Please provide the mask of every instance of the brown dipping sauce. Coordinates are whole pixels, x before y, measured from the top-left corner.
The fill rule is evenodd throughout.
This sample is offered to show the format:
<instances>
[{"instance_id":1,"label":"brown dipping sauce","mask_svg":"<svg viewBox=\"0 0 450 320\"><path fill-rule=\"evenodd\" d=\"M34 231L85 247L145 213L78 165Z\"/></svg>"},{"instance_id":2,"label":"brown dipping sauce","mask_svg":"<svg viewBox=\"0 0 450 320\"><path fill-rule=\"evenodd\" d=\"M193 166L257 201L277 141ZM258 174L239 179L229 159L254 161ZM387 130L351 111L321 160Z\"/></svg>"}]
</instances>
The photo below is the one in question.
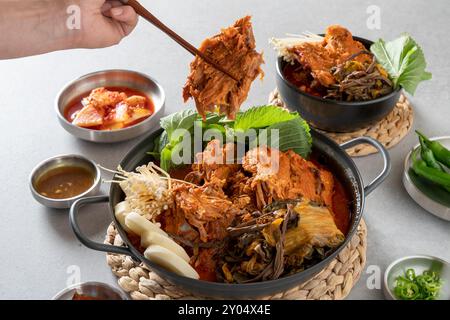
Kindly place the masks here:
<instances>
[{"instance_id":1,"label":"brown dipping sauce","mask_svg":"<svg viewBox=\"0 0 450 320\"><path fill-rule=\"evenodd\" d=\"M89 189L94 183L94 176L92 172L84 168L76 166L64 166L51 169L38 179L35 185L35 189L39 194L48 198L57 199L66 199L74 197L81 194Z\"/></svg>"},{"instance_id":2,"label":"brown dipping sauce","mask_svg":"<svg viewBox=\"0 0 450 320\"><path fill-rule=\"evenodd\" d=\"M75 118L77 113L84 107L82 103L83 98L88 97L91 91L89 91L72 100L64 110L64 118L71 123L72 123ZM143 93L137 90L126 87L105 87L106 90L111 91L116 91L125 93L129 97L135 95L145 97L147 102L146 106L150 111L151 116L154 112L154 105L152 99ZM130 127L139 123L147 119L149 117L145 117L131 123L127 124L124 128ZM100 126L96 127L89 127L89 129L96 130L103 130Z\"/></svg>"}]
</instances>

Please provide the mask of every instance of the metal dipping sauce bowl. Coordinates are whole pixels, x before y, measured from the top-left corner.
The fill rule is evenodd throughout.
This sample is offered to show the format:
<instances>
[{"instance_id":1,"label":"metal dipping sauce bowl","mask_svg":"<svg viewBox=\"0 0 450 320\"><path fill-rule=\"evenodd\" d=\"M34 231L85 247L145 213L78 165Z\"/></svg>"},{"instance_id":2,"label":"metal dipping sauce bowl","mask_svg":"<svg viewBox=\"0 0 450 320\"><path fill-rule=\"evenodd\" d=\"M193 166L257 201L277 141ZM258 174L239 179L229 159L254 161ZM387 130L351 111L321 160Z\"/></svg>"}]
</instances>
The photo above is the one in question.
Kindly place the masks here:
<instances>
[{"instance_id":1,"label":"metal dipping sauce bowl","mask_svg":"<svg viewBox=\"0 0 450 320\"><path fill-rule=\"evenodd\" d=\"M97 282L83 282L85 283L76 284L68 287L64 289L55 295L51 300L72 300L75 293L82 295L84 295L96 300L126 300L128 299L126 295L118 289L111 286L105 283Z\"/></svg>"},{"instance_id":2,"label":"metal dipping sauce bowl","mask_svg":"<svg viewBox=\"0 0 450 320\"><path fill-rule=\"evenodd\" d=\"M72 204L72 203L81 198L95 195L99 191L101 180L101 175L100 170L94 162L82 156L73 154L66 155L59 155L45 160L37 165L32 171L29 178L29 184L32 195L37 201L43 205L51 208L64 209L69 208ZM94 180L92 186L82 193L73 197L64 199L57 199L44 196L37 191L36 186L40 178L41 178L51 170L62 167L80 167L89 171L92 175Z\"/></svg>"}]
</instances>

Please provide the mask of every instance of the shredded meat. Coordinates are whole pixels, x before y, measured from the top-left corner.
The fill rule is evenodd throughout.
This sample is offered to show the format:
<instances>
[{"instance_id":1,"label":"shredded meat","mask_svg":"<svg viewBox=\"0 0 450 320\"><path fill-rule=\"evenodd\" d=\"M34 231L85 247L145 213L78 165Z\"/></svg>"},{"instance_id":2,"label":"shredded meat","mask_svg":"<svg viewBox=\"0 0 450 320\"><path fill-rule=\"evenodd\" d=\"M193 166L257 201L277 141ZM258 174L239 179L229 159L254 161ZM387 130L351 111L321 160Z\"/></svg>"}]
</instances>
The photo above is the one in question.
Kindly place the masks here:
<instances>
[{"instance_id":1,"label":"shredded meat","mask_svg":"<svg viewBox=\"0 0 450 320\"><path fill-rule=\"evenodd\" d=\"M241 216L261 209L275 201L304 198L331 207L334 187L334 179L332 174L328 171L303 158L291 150L283 152L264 146L257 147L247 152L242 161L242 165L230 163L236 147L232 144L221 145L218 140L212 140L202 153L197 154L197 163L193 165L193 170L188 177L195 177L196 182L201 185L213 187L217 190L221 190L240 212Z\"/></svg>"},{"instance_id":2,"label":"shredded meat","mask_svg":"<svg viewBox=\"0 0 450 320\"><path fill-rule=\"evenodd\" d=\"M209 142L204 151L196 155L196 162L193 166L193 171L192 176L196 172L201 172L203 178L211 184L214 184L222 188L227 184L229 177L238 171L239 167L235 160L235 145L231 143L226 144L222 146L219 140L213 140Z\"/></svg>"},{"instance_id":3,"label":"shredded meat","mask_svg":"<svg viewBox=\"0 0 450 320\"><path fill-rule=\"evenodd\" d=\"M205 185L201 187L192 187L185 184L178 184L172 191L174 199L174 208L165 213L164 222L165 230L170 233L180 236L192 241L200 241L205 242L225 239L227 233L226 229L230 226L238 211L222 191L214 186L209 185Z\"/></svg>"},{"instance_id":4,"label":"shredded meat","mask_svg":"<svg viewBox=\"0 0 450 320\"><path fill-rule=\"evenodd\" d=\"M330 71L334 65L334 61L330 56L328 50L324 47L322 43L312 42L305 42L290 49L296 58L296 59L305 69L309 69L313 78L320 82L323 86L327 87L336 82L333 76Z\"/></svg>"},{"instance_id":5,"label":"shredded meat","mask_svg":"<svg viewBox=\"0 0 450 320\"><path fill-rule=\"evenodd\" d=\"M244 171L240 168L241 169L231 176L230 177L226 191L234 205L240 210L240 214L241 219L245 220L247 215L251 217L254 212L258 210L255 204L256 202L256 198L254 192L251 187L250 184L251 177L247 176Z\"/></svg>"},{"instance_id":6,"label":"shredded meat","mask_svg":"<svg viewBox=\"0 0 450 320\"><path fill-rule=\"evenodd\" d=\"M243 169L253 174L250 184L256 195L256 203L258 208L262 208L276 200L296 199L303 197L316 202L324 204L330 208L332 204L332 198L334 187L334 178L330 172L320 168L313 163L304 159L300 156L291 150L284 153L264 146L249 150L243 160ZM271 157L272 161L266 161Z\"/></svg>"},{"instance_id":7,"label":"shredded meat","mask_svg":"<svg viewBox=\"0 0 450 320\"><path fill-rule=\"evenodd\" d=\"M255 148L247 152L242 161L242 165L229 162L234 158L235 147L232 143L222 146L218 140L212 140L202 153L197 154L197 163L193 165L193 170L188 177L195 177L197 183L201 185L214 186L214 188L223 192L241 214L248 214L261 209L275 201L303 198L331 207L334 187L334 178L330 172L319 167L312 162L304 159L293 151L282 152L263 146Z\"/></svg>"},{"instance_id":8,"label":"shredded meat","mask_svg":"<svg viewBox=\"0 0 450 320\"><path fill-rule=\"evenodd\" d=\"M213 258L220 250L220 246L211 248L200 248L203 243L209 244L223 241L228 235L227 229L232 223L239 211L233 204L217 186L206 184L200 187L194 187L178 183L172 190L174 202L173 206L159 217L161 223L165 231L184 240L179 242L182 244L187 241L192 243L194 248L194 254L191 258L190 262L200 275L202 280L211 281L215 281L216 265L216 259Z\"/></svg>"},{"instance_id":9,"label":"shredded meat","mask_svg":"<svg viewBox=\"0 0 450 320\"><path fill-rule=\"evenodd\" d=\"M298 62L305 68L310 70L312 76L324 87L328 87L337 82L331 72L331 69L335 66L339 65L353 55L366 50L364 46L361 42L354 40L350 31L343 27L338 25L332 25L327 28L323 42L304 42L289 49L293 54ZM355 60L362 63L371 63L371 56L367 54L360 54Z\"/></svg>"},{"instance_id":10,"label":"shredded meat","mask_svg":"<svg viewBox=\"0 0 450 320\"><path fill-rule=\"evenodd\" d=\"M328 51L331 57L335 60L336 64L340 64L346 60L351 56L363 51L367 50L364 45L360 42L353 39L351 32L347 29L339 25L332 25L327 28L325 36L325 47ZM353 60L363 63L371 63L371 55L359 55Z\"/></svg>"},{"instance_id":11,"label":"shredded meat","mask_svg":"<svg viewBox=\"0 0 450 320\"><path fill-rule=\"evenodd\" d=\"M289 171L289 160L284 153L280 152L277 150L263 146L249 150L243 159L243 169L252 174L252 178L248 181L251 188L255 195L256 201L256 206L260 209L269 204L275 199L285 199L285 185L290 182Z\"/></svg>"},{"instance_id":12,"label":"shredded meat","mask_svg":"<svg viewBox=\"0 0 450 320\"><path fill-rule=\"evenodd\" d=\"M234 25L221 31L221 33L211 38L204 40L199 49L203 53L210 57L217 63L239 80L238 82L213 67L197 56L191 64L191 71L183 90L183 97L185 102L192 97L195 101L198 112L205 118L207 112L214 112L217 106L220 113L226 114L228 118L234 119L237 112L242 104L246 99L252 83L258 76L263 76L263 72L260 67L263 62L263 56L255 50L256 46L250 16L237 20Z\"/></svg>"}]
</instances>

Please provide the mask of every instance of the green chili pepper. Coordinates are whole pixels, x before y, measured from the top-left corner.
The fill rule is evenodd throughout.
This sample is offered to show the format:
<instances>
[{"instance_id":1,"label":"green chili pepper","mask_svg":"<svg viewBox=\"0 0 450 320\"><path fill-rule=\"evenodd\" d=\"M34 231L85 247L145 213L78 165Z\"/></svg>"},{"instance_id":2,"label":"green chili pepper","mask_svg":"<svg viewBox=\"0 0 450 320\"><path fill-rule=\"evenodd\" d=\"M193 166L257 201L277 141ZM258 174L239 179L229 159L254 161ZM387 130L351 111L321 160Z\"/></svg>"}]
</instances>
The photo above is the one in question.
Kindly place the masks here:
<instances>
[{"instance_id":1,"label":"green chili pepper","mask_svg":"<svg viewBox=\"0 0 450 320\"><path fill-rule=\"evenodd\" d=\"M421 156L422 160L424 160L428 167L433 168L442 172L446 172L445 171L442 165L438 162L434 156L433 152L428 147L425 142L423 137L419 135L420 146L421 152ZM443 188L450 192L450 187L446 187L444 186Z\"/></svg>"},{"instance_id":2,"label":"green chili pepper","mask_svg":"<svg viewBox=\"0 0 450 320\"><path fill-rule=\"evenodd\" d=\"M416 277L414 269L407 269L405 273L405 275L408 280L413 281Z\"/></svg>"},{"instance_id":3,"label":"green chili pepper","mask_svg":"<svg viewBox=\"0 0 450 320\"><path fill-rule=\"evenodd\" d=\"M427 270L423 272L424 277L425 276L428 276L434 279L435 280L439 280L439 277L437 273L433 271Z\"/></svg>"},{"instance_id":4,"label":"green chili pepper","mask_svg":"<svg viewBox=\"0 0 450 320\"><path fill-rule=\"evenodd\" d=\"M441 186L446 188L450 188L450 174L441 171L433 168L428 167L425 161L416 157L419 150L420 149L416 149L413 153L413 159L412 168L416 174L424 178Z\"/></svg>"},{"instance_id":5,"label":"green chili pepper","mask_svg":"<svg viewBox=\"0 0 450 320\"><path fill-rule=\"evenodd\" d=\"M403 278L398 278L396 281L396 286L394 290L397 297L398 297L403 300L415 300L419 298L420 296L420 290L418 285L413 282L406 279L402 277Z\"/></svg>"},{"instance_id":6,"label":"green chili pepper","mask_svg":"<svg viewBox=\"0 0 450 320\"><path fill-rule=\"evenodd\" d=\"M422 137L426 145L430 148L434 155L437 160L449 168L450 168L450 150L446 149L442 144L437 141L432 141L430 140L424 135L420 132L416 130L416 133L421 137Z\"/></svg>"},{"instance_id":7,"label":"green chili pepper","mask_svg":"<svg viewBox=\"0 0 450 320\"><path fill-rule=\"evenodd\" d=\"M405 300L434 300L439 296L439 292L442 287L442 282L439 277L437 273L428 270L423 272L422 275L416 276L414 269L409 269L405 271L404 276L397 276L394 291L395 295L400 299Z\"/></svg>"},{"instance_id":8,"label":"green chili pepper","mask_svg":"<svg viewBox=\"0 0 450 320\"><path fill-rule=\"evenodd\" d=\"M430 168L433 168L442 171L444 171L441 164L437 161L432 151L428 147L425 142L422 136L419 136L421 155L422 158Z\"/></svg>"}]
</instances>

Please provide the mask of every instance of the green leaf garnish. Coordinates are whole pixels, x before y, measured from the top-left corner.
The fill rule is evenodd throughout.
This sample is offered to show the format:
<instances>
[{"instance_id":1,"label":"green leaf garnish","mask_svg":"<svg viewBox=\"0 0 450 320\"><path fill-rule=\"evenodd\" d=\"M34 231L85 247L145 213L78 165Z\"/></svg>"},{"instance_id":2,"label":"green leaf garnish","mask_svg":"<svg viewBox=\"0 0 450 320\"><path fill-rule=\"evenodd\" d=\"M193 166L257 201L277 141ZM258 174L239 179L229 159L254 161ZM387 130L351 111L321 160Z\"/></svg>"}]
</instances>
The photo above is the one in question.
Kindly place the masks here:
<instances>
[{"instance_id":1,"label":"green leaf garnish","mask_svg":"<svg viewBox=\"0 0 450 320\"><path fill-rule=\"evenodd\" d=\"M270 126L266 129L264 129L268 131L267 138L268 136L268 144L273 146L277 144L280 151L286 151L291 150L305 158L308 156L311 151L311 145L312 139L310 134L310 130L308 125L302 118L298 117L291 120L282 122L276 123ZM275 129L278 130L278 137L277 141L272 140L270 132Z\"/></svg>"},{"instance_id":2,"label":"green leaf garnish","mask_svg":"<svg viewBox=\"0 0 450 320\"><path fill-rule=\"evenodd\" d=\"M174 113L165 117L160 120L161 127L165 129L159 138L157 139L155 148L152 152L153 154L157 152L160 154L160 165L163 170L169 171L174 166L172 161L171 161L173 153L179 151L179 147L183 140L183 136L188 130L193 136L194 127L197 121L202 119L194 109L184 109L184 110ZM200 124L205 128L215 128L214 125L224 117L213 113L208 113L205 121Z\"/></svg>"},{"instance_id":3,"label":"green leaf garnish","mask_svg":"<svg viewBox=\"0 0 450 320\"><path fill-rule=\"evenodd\" d=\"M161 119L161 126L166 130L155 141L155 147L151 154L155 155L159 153L160 157L160 167L168 172L174 165L172 161L172 156L182 151L181 144L183 141L183 134L187 131L177 131L177 129L183 129L188 131L193 136L195 126L201 126L202 130L210 130L218 136L226 137L228 141L238 141L238 137L244 136L252 129L256 130L256 137L258 137L258 144L272 145L276 143L279 150L283 151L292 150L305 158L310 154L312 141L309 125L296 113L274 106L262 106L260 107L254 107L238 114L235 121L226 121L223 116L212 113L208 114L205 121L200 122L201 118L198 113L191 109L187 109L173 114ZM273 130L278 130L278 135L274 135L275 141L272 136ZM266 137L265 141L262 137Z\"/></svg>"},{"instance_id":4,"label":"green leaf garnish","mask_svg":"<svg viewBox=\"0 0 450 320\"><path fill-rule=\"evenodd\" d=\"M194 125L195 120L198 118L198 114L195 110L191 109L184 109L183 111L177 112L165 117L160 120L161 127L166 130L170 142L177 140L180 137L175 137L174 134L175 130L180 129L190 130Z\"/></svg>"},{"instance_id":5,"label":"green leaf garnish","mask_svg":"<svg viewBox=\"0 0 450 320\"><path fill-rule=\"evenodd\" d=\"M389 42L386 42L381 39L372 44L370 49L378 61L388 73L394 85L394 88L402 87L409 93L413 95L418 85L422 81L432 79L431 73L425 71L426 65L425 57L422 50L416 42L407 34L402 34L401 37Z\"/></svg>"},{"instance_id":6,"label":"green leaf garnish","mask_svg":"<svg viewBox=\"0 0 450 320\"><path fill-rule=\"evenodd\" d=\"M267 131L263 136L260 130L258 144L274 145L278 145L278 149L282 151L286 151L290 149L302 156L306 158L311 150L312 138L311 138L309 125L300 117L298 113L288 111L288 110L271 105L250 108L244 112L237 115L236 120L233 127L235 134L252 129L263 129ZM278 130L278 139L272 140L271 130ZM261 141L264 136L266 136L266 141Z\"/></svg>"},{"instance_id":7,"label":"green leaf garnish","mask_svg":"<svg viewBox=\"0 0 450 320\"><path fill-rule=\"evenodd\" d=\"M274 124L280 122L291 120L299 116L298 114L289 112L288 110L276 106L270 105L263 106L255 107L251 108L244 112L237 115L234 124L234 130L239 131L245 131L249 129L253 129L264 128Z\"/></svg>"}]
</instances>

